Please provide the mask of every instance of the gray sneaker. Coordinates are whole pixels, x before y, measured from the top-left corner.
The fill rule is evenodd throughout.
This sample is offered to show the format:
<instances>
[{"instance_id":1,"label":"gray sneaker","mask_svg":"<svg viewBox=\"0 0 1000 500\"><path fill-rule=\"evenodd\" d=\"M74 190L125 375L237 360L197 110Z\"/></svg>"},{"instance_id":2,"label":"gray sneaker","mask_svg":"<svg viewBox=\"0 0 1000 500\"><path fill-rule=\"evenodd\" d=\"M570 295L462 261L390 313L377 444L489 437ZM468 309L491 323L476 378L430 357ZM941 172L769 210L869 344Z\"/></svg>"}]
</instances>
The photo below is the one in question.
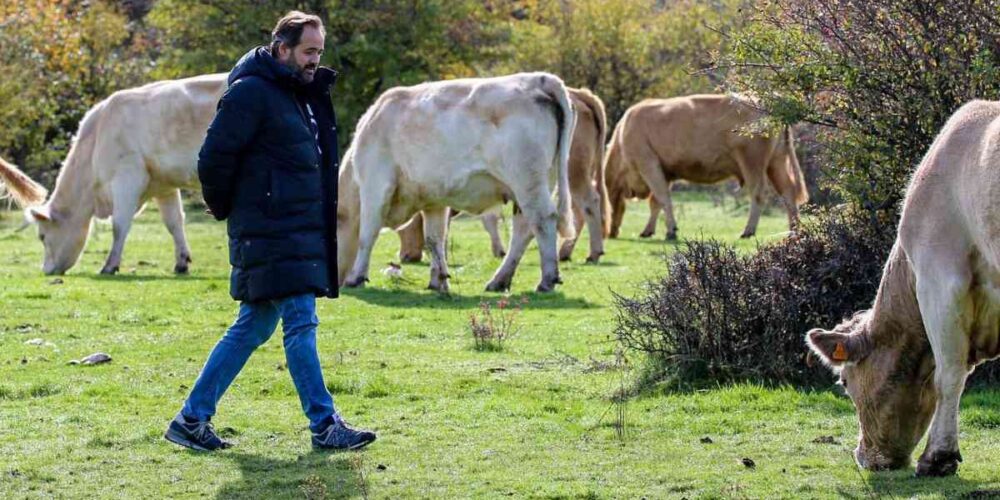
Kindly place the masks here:
<instances>
[{"instance_id":1,"label":"gray sneaker","mask_svg":"<svg viewBox=\"0 0 1000 500\"><path fill-rule=\"evenodd\" d=\"M170 442L199 451L213 451L230 447L231 443L223 440L216 434L212 425L209 421L189 421L179 413L169 425L164 437Z\"/></svg>"},{"instance_id":2,"label":"gray sneaker","mask_svg":"<svg viewBox=\"0 0 1000 500\"><path fill-rule=\"evenodd\" d=\"M372 431L351 429L341 418L335 418L333 422L320 431L312 433L312 444L314 448L326 450L356 450L364 447L376 440L376 435Z\"/></svg>"}]
</instances>

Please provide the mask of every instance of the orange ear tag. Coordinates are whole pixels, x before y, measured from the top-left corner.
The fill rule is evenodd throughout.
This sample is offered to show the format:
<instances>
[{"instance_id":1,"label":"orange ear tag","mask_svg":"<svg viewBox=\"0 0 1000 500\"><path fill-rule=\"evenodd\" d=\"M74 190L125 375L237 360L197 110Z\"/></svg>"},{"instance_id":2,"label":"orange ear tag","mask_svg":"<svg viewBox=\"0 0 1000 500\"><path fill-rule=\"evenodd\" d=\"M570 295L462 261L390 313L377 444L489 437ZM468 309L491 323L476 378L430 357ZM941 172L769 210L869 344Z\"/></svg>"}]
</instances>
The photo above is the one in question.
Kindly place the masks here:
<instances>
[{"instance_id":1,"label":"orange ear tag","mask_svg":"<svg viewBox=\"0 0 1000 500\"><path fill-rule=\"evenodd\" d=\"M845 346L843 342L838 342L832 355L832 359L835 361L848 361L848 354L846 350Z\"/></svg>"}]
</instances>

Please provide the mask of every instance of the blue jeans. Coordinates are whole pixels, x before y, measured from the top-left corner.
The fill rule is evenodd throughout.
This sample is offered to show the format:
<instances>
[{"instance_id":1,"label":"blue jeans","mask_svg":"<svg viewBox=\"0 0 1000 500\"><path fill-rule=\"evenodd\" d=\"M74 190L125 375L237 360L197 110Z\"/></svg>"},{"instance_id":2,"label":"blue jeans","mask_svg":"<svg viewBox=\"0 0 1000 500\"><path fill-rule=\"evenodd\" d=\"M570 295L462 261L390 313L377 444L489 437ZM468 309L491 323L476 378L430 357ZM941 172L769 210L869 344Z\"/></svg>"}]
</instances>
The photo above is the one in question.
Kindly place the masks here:
<instances>
[{"instance_id":1,"label":"blue jeans","mask_svg":"<svg viewBox=\"0 0 1000 500\"><path fill-rule=\"evenodd\" d=\"M283 327L283 342L288 369L298 393L301 404L313 430L318 431L335 416L335 410L333 400L324 383L316 343L316 329L319 321L315 311L315 296L310 293L282 299L252 303L241 302L238 317L212 351L181 412L186 418L202 421L208 420L215 414L216 405L256 348L265 343L272 336L280 317Z\"/></svg>"}]
</instances>

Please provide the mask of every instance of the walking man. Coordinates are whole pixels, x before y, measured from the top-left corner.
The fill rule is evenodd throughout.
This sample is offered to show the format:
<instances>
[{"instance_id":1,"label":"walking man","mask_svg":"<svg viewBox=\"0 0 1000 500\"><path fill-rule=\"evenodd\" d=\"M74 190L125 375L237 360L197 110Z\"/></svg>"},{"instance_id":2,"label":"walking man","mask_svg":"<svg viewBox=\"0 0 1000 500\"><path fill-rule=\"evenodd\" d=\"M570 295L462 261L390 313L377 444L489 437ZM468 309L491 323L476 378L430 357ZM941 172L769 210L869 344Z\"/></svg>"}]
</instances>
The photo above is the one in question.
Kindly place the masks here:
<instances>
[{"instance_id":1,"label":"walking man","mask_svg":"<svg viewBox=\"0 0 1000 500\"><path fill-rule=\"evenodd\" d=\"M222 98L199 155L198 170L205 201L216 220L227 220L231 272L230 293L240 304L238 317L213 349L179 414L169 425L165 439L193 449L210 451L231 446L216 435L210 422L218 402L255 349L269 339L281 319L287 365L311 428L313 447L323 449L359 449L376 440L375 433L349 428L338 414L323 379L316 343L316 296L337 297L336 224L338 159L336 122L329 92L337 74L331 69L319 66L325 35L321 18L293 10L276 23L270 46L255 48L241 58L229 75L229 88Z\"/></svg>"}]
</instances>

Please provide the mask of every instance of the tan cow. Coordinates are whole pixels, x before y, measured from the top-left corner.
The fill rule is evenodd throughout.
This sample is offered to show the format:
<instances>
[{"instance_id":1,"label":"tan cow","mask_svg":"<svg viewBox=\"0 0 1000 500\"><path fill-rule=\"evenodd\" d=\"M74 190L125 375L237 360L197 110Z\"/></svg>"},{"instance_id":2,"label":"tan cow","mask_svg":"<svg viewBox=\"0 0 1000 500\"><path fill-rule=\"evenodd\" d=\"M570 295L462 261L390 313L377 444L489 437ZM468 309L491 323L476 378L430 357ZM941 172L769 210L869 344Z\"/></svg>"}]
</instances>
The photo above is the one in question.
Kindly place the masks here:
<instances>
[{"instance_id":1,"label":"tan cow","mask_svg":"<svg viewBox=\"0 0 1000 500\"><path fill-rule=\"evenodd\" d=\"M394 88L381 95L360 120L354 137L342 164L339 178L338 237L338 262L342 285L350 287L362 286L367 279L372 249L381 227L398 228L420 210L424 216L424 231L432 257L430 289L449 290L445 246L449 206L476 215L512 199L520 208L514 222L509 252L486 289L494 292L508 289L518 264L533 236L538 239L543 276L536 289L550 292L559 281L557 256L557 232L564 238L575 237L569 194L568 163L575 116L566 88L558 77L545 73L524 73L501 77L461 79ZM553 186L557 191L558 207L552 203Z\"/></svg>"},{"instance_id":2,"label":"tan cow","mask_svg":"<svg viewBox=\"0 0 1000 500\"><path fill-rule=\"evenodd\" d=\"M190 259L190 252L184 232L184 216L179 189L184 188L198 189L197 155L226 84L227 74L214 74L179 80L157 82L140 87L116 92L90 109L85 116L61 170L50 199L44 200L44 188L37 186L22 201L30 205L26 211L29 218L38 224L38 232L45 249L43 271L47 274L62 274L75 265L86 244L92 219L112 217L113 244L101 273L115 273L119 268L126 238L135 214L150 198L157 201L164 222L174 240L175 252L175 272L186 273ZM17 183L8 181L10 187L16 187Z\"/></svg>"},{"instance_id":3,"label":"tan cow","mask_svg":"<svg viewBox=\"0 0 1000 500\"><path fill-rule=\"evenodd\" d=\"M653 197L651 220L654 226L656 206L661 207L667 220L667 239L675 239L677 228L673 213L670 194L672 183L678 180L707 184L735 177L751 196L750 216L742 237L749 237L755 234L766 192L766 181L770 182L786 205L790 227L794 229L798 221L798 206L808 201L808 194L795 151L792 130L786 127L783 133L773 137L749 133L747 128L763 116L746 98L734 95L694 95L667 99L647 99L629 108L617 125L611 139L605 164L606 181L611 200L612 214L610 237L618 237L627 199ZM648 225L644 234L653 234Z\"/></svg>"},{"instance_id":4,"label":"tan cow","mask_svg":"<svg viewBox=\"0 0 1000 500\"><path fill-rule=\"evenodd\" d=\"M560 260L569 261L585 220L588 226L590 242L590 253L586 261L596 263L603 254L603 241L610 228L610 204L604 178L603 163L606 132L606 115L603 102L588 89L567 88L577 117L577 123L573 135L569 164L569 180L577 238L564 240L559 253ZM418 214L413 221L398 231L401 244L399 256L403 262L420 262L423 249L422 217ZM500 220L498 213L492 210L481 217L484 227L490 236L492 253L497 259L506 255L500 236L498 227Z\"/></svg>"},{"instance_id":5,"label":"tan cow","mask_svg":"<svg viewBox=\"0 0 1000 500\"><path fill-rule=\"evenodd\" d=\"M817 328L806 334L809 346L835 369L858 411L861 435L854 455L861 466L871 469L907 467L914 449L930 426L928 442L917 464L917 475L954 475L960 462L958 424L959 402L967 376L981 363L1000 356L1000 146L1000 102L974 101L962 107L946 124L916 171L907 192L897 237L872 308L859 313L830 332Z\"/></svg>"}]
</instances>

